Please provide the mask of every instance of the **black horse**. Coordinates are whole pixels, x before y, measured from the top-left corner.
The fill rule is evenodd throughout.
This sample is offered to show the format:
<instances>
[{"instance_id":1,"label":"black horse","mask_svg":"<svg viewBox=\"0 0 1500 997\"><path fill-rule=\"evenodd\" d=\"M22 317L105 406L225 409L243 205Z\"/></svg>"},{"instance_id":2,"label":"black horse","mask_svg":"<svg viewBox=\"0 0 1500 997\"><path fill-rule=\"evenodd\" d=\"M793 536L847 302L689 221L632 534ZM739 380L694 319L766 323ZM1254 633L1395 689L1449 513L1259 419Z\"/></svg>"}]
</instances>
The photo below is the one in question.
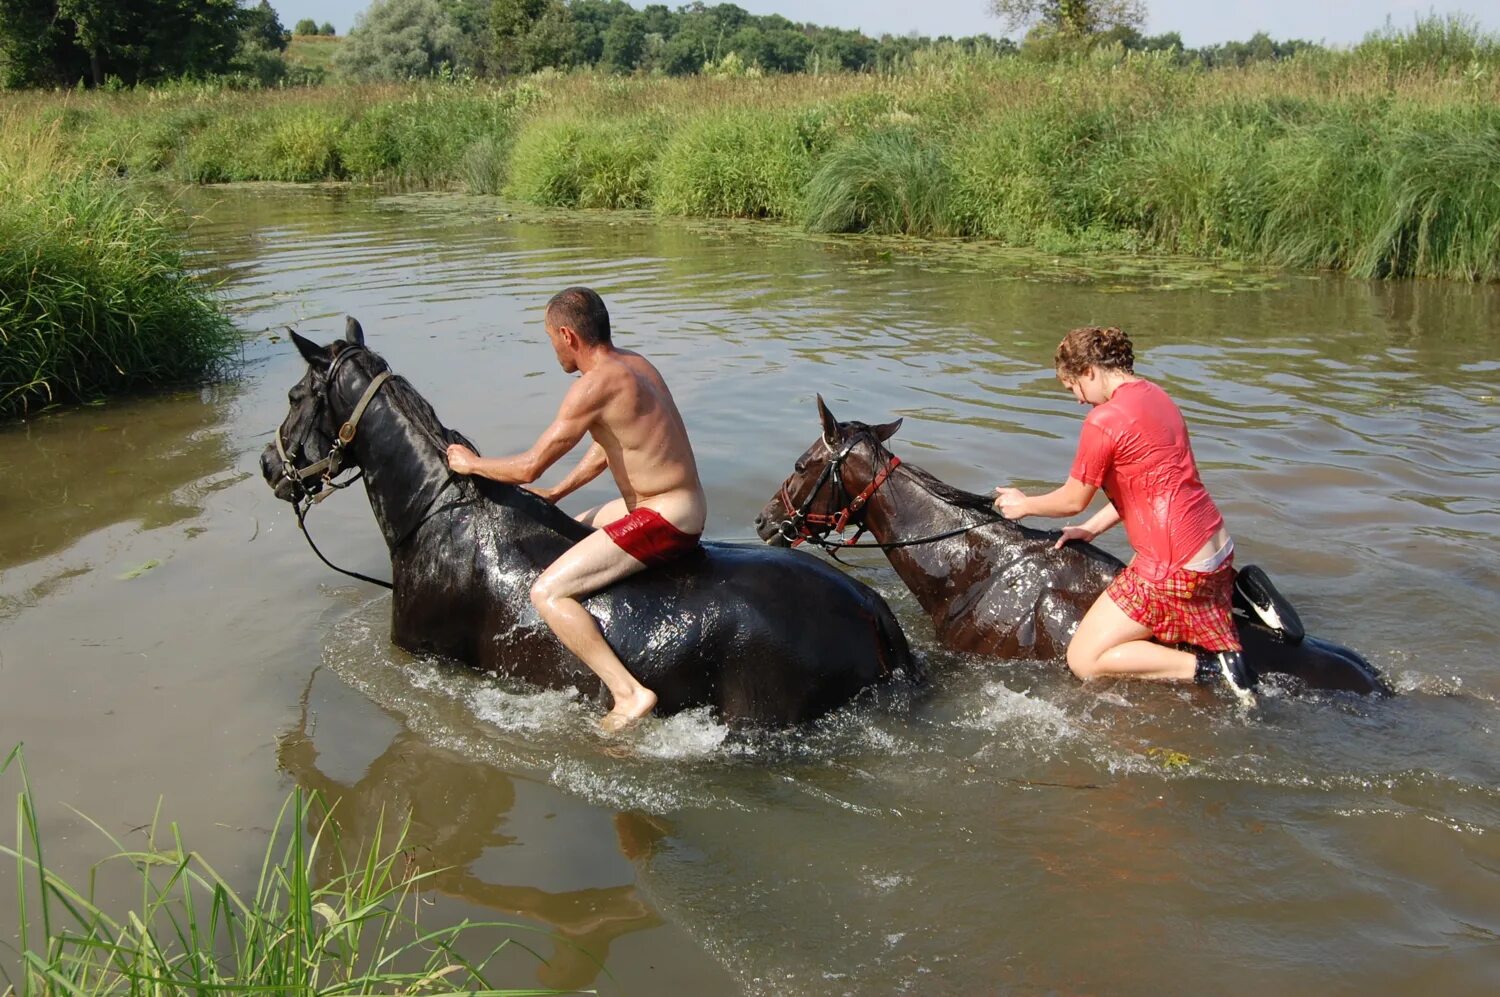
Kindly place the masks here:
<instances>
[{"instance_id":1,"label":"black horse","mask_svg":"<svg viewBox=\"0 0 1500 997\"><path fill-rule=\"evenodd\" d=\"M444 459L447 443L469 441L442 426L429 403L364 345L363 331L351 317L345 340L324 347L292 334L309 368L290 393L290 412L261 459L263 474L279 498L301 505L317 500L342 469L362 468L369 501L390 550L393 578L393 640L403 648L440 655L547 687L573 687L597 697L601 683L554 636L529 603L529 590L542 569L591 530L523 488L451 474ZM877 593L819 560L797 552L713 543L675 563L630 578L584 600L611 646L639 679L658 693L662 713L708 704L733 725L788 725L813 719L899 672L915 680L919 669L891 609Z\"/></svg>"},{"instance_id":2,"label":"black horse","mask_svg":"<svg viewBox=\"0 0 1500 997\"><path fill-rule=\"evenodd\" d=\"M1080 619L1124 564L1093 544L1074 542L1055 550L1059 532L1033 529L1004 519L994 511L989 497L958 490L912 464L900 462L884 445L899 428L900 420L880 426L838 422L818 398L823 433L795 463L794 470L755 521L759 536L770 543L783 545L809 539L834 550L839 545L825 537L851 526L870 533L933 621L939 641L951 649L1013 659L1061 659ZM1301 633L1300 625L1276 630L1247 614L1236 613L1247 662L1259 673L1277 672L1293 676L1311 688L1387 694L1392 691L1376 669L1355 651ZM1295 615L1283 601L1283 616Z\"/></svg>"}]
</instances>

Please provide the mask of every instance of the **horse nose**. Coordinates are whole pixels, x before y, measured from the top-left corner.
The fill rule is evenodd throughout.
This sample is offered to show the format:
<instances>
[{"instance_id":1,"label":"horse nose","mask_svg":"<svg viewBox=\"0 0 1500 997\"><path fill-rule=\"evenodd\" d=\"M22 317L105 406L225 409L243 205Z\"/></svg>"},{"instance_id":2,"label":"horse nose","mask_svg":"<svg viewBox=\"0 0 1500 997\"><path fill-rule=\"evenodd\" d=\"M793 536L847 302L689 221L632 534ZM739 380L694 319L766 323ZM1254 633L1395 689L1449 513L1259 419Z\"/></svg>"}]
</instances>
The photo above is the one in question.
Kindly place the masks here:
<instances>
[{"instance_id":1,"label":"horse nose","mask_svg":"<svg viewBox=\"0 0 1500 997\"><path fill-rule=\"evenodd\" d=\"M759 514L757 514L754 520L754 525L758 529L764 526L766 521L766 517L764 511Z\"/></svg>"}]
</instances>

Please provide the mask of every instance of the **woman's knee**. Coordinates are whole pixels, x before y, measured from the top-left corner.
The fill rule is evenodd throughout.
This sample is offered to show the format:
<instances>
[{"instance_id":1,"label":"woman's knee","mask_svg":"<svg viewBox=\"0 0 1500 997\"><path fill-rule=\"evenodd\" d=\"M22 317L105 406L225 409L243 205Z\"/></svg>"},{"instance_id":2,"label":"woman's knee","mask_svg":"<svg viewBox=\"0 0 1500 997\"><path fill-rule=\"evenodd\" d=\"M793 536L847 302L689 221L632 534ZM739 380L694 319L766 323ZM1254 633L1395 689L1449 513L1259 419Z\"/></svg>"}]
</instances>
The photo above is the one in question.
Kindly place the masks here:
<instances>
[{"instance_id":1,"label":"woman's knee","mask_svg":"<svg viewBox=\"0 0 1500 997\"><path fill-rule=\"evenodd\" d=\"M535 581L530 590L530 599L533 606L540 612L544 612L548 605L556 596L549 579L544 576Z\"/></svg>"},{"instance_id":2,"label":"woman's knee","mask_svg":"<svg viewBox=\"0 0 1500 997\"><path fill-rule=\"evenodd\" d=\"M1085 646L1075 640L1068 648L1066 658L1069 669L1079 680L1087 680L1097 676L1099 672L1099 664L1100 656L1094 648Z\"/></svg>"}]
</instances>

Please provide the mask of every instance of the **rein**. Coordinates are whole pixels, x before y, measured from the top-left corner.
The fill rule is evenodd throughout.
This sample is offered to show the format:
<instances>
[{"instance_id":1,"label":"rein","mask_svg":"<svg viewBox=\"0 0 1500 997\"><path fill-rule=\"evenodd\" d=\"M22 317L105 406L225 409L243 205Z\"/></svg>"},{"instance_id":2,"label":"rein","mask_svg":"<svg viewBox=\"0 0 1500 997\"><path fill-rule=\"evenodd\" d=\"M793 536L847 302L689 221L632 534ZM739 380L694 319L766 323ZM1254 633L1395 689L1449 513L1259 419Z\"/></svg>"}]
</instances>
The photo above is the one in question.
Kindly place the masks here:
<instances>
[{"instance_id":1,"label":"rein","mask_svg":"<svg viewBox=\"0 0 1500 997\"><path fill-rule=\"evenodd\" d=\"M283 479L292 482L295 491L292 503L299 527L313 553L328 567L347 576L393 591L393 583L339 567L328 559L317 546L306 526L306 517L313 507L337 490L345 489L363 477L363 469L341 482L334 479L342 470L343 453L354 441L360 419L380 388L395 375L388 368L372 378L348 419L342 425L326 456L302 469L295 469L284 445L280 428L275 435L275 445L283 466ZM441 509L433 509L440 494L456 482L451 473L416 522L391 546L392 554L397 551ZM340 364L353 353L366 352L362 347L354 346L344 350L335 358L323 382L331 388ZM315 492L308 490L305 482L317 477L328 489ZM462 502L442 507L450 508Z\"/></svg>"},{"instance_id":2,"label":"rein","mask_svg":"<svg viewBox=\"0 0 1500 997\"><path fill-rule=\"evenodd\" d=\"M863 522L858 522L855 534L847 540L836 542L828 540L828 533L843 533L855 516L901 464L900 457L890 454L885 465L862 491L834 513L812 513L811 507L825 484L829 482L841 497L849 495L843 484L842 466L859 440L855 439L837 453L829 447L831 456L813 487L800 506L794 506L787 483L783 483L779 496L788 517L780 524L779 533L793 548L807 541L836 557L839 551L851 548L897 549L930 543L965 534L993 522L980 522L922 537L895 541L859 543L867 528ZM820 530L810 529L808 524L824 527Z\"/></svg>"}]
</instances>

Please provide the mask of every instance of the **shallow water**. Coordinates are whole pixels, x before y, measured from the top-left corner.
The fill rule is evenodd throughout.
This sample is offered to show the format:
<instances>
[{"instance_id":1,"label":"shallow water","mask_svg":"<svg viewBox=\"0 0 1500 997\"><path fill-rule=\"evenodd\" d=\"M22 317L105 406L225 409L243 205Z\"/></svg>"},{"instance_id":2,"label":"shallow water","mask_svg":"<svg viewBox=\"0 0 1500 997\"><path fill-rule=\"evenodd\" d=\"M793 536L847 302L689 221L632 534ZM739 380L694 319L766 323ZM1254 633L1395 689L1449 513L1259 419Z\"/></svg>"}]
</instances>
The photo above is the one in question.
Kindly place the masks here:
<instances>
[{"instance_id":1,"label":"shallow water","mask_svg":"<svg viewBox=\"0 0 1500 997\"><path fill-rule=\"evenodd\" d=\"M193 241L252 336L240 380L198 392L66 412L0 431L0 732L25 744L53 862L78 879L107 847L65 803L125 837L161 809L227 875L251 876L276 809L293 784L335 796L348 836L367 834L382 812L412 812L414 843L436 868L433 918L500 917L542 927L547 965L507 960L508 981L624 992L806 992L1475 990L1500 984L1500 683L1495 666L1500 520L1500 288L1201 269L1170 261L1078 263L974 248L805 239L767 226L668 224L623 215L510 215L494 202L288 189L195 191ZM1162 382L1185 409L1204 476L1230 521L1242 559L1267 565L1315 633L1360 649L1404 692L1394 700L1270 695L1250 714L1201 691L1124 683L1075 684L1057 664L1009 665L942 654L912 598L877 554L858 554L851 570L886 594L934 672L928 689L891 691L796 734L745 739L698 713L654 722L616 743L593 734L598 706L565 693L528 691L399 651L388 642L389 597L319 566L259 477L256 462L300 369L280 326L328 340L355 314L375 348L490 454L522 449L546 423L567 384L539 330L542 303L571 282L596 286L610 304L620 342L652 356L678 394L711 496L711 536L748 539L753 517L816 433L815 392L843 419L905 419L895 451L963 488L1051 484L1065 472L1082 413L1046 369L1057 337L1075 324L1122 324L1136 335L1141 372ZM351 491L313 513L319 545L346 568L385 575L384 552L363 498ZM564 504L580 508L609 496L599 483Z\"/></svg>"}]
</instances>

